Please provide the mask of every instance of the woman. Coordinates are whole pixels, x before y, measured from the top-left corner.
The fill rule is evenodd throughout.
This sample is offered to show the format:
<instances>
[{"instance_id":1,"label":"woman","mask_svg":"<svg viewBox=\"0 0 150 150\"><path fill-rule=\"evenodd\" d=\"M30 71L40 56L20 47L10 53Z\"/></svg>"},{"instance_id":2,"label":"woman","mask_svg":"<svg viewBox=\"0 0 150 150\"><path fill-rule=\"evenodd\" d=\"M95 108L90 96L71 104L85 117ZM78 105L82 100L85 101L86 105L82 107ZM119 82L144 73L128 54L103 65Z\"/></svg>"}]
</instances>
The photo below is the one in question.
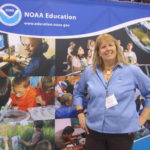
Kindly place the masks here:
<instances>
[{"instance_id":1,"label":"woman","mask_svg":"<svg viewBox=\"0 0 150 150\"><path fill-rule=\"evenodd\" d=\"M76 107L78 114L79 121L83 129L88 133L85 146L87 150L95 149L96 150L131 150L133 141L133 133L139 130L141 125L142 127L150 114L150 80L137 66L133 65L128 65L125 61L119 49L118 42L114 37L109 34L104 34L97 37L96 43L93 61L93 66L88 66L83 73L80 80L76 86L74 90L74 103ZM143 111L139 117L136 111L136 105L134 99L135 89L139 89L141 93L145 98L145 107ZM83 114L83 109L82 102L84 98L84 91L88 90L89 98L87 106L87 115Z\"/></svg>"}]
</instances>

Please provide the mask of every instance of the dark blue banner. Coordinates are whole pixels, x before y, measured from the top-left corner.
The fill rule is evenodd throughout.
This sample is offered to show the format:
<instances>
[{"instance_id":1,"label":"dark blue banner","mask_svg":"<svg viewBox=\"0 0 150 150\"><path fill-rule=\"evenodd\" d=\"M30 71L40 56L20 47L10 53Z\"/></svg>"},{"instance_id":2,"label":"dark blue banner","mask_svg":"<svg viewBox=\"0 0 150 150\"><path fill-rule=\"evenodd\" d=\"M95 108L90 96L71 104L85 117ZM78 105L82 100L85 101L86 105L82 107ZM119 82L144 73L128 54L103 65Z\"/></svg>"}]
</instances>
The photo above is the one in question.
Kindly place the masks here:
<instances>
[{"instance_id":1,"label":"dark blue banner","mask_svg":"<svg viewBox=\"0 0 150 150\"><path fill-rule=\"evenodd\" d=\"M21 4L19 0L6 0L0 2L0 31L15 33L20 34L32 35L41 36L63 36L84 34L96 32L102 30L121 24L143 18L146 18L150 16L150 6L144 5L125 3L115 2L93 1L81 1L83 2L77 1L41 1L43 0L36 1L32 0L32 1L21 0Z\"/></svg>"}]
</instances>

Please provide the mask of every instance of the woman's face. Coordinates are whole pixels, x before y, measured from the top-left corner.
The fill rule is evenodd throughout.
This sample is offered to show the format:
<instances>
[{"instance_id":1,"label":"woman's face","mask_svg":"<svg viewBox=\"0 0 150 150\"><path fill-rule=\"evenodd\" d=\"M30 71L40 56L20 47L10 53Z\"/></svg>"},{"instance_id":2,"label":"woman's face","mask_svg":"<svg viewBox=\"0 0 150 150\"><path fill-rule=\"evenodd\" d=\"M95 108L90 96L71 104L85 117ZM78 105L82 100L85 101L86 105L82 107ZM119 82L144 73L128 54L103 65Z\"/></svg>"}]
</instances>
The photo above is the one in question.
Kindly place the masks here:
<instances>
[{"instance_id":1,"label":"woman's face","mask_svg":"<svg viewBox=\"0 0 150 150\"><path fill-rule=\"evenodd\" d=\"M100 57L102 58L104 62L109 61L115 61L117 55L117 51L116 46L114 42L115 41L107 40L102 40L102 41L99 48L99 52L98 52Z\"/></svg>"}]
</instances>

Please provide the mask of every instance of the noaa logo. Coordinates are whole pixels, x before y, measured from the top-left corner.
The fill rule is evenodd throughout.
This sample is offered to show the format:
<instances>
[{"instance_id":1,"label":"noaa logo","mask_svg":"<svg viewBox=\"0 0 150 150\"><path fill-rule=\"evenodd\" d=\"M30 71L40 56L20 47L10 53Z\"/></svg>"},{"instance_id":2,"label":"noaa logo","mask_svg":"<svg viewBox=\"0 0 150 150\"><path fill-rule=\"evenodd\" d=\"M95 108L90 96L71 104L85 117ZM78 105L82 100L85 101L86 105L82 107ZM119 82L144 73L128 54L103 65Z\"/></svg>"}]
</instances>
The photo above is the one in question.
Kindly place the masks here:
<instances>
[{"instance_id":1,"label":"noaa logo","mask_svg":"<svg viewBox=\"0 0 150 150\"><path fill-rule=\"evenodd\" d=\"M5 4L1 6L0 9L0 22L5 25L9 26L13 26L17 24L21 21L22 15L21 11L16 5L12 4Z\"/></svg>"}]
</instances>

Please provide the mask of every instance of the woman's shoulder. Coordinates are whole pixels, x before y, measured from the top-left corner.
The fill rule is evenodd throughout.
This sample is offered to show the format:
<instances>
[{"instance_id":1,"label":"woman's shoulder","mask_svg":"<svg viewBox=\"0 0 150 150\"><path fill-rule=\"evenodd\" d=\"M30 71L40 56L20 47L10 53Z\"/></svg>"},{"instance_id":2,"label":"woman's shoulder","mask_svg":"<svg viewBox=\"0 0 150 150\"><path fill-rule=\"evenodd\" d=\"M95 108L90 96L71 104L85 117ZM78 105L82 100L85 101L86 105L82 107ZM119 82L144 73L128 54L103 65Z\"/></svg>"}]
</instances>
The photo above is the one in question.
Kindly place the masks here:
<instances>
[{"instance_id":1,"label":"woman's shoulder","mask_svg":"<svg viewBox=\"0 0 150 150\"><path fill-rule=\"evenodd\" d=\"M126 64L122 66L125 68L127 68L133 70L139 70L140 69L138 65L130 64Z\"/></svg>"},{"instance_id":2,"label":"woman's shoulder","mask_svg":"<svg viewBox=\"0 0 150 150\"><path fill-rule=\"evenodd\" d=\"M135 73L140 73L142 71L138 65L128 64L127 65L123 65L123 69L130 72Z\"/></svg>"}]
</instances>

